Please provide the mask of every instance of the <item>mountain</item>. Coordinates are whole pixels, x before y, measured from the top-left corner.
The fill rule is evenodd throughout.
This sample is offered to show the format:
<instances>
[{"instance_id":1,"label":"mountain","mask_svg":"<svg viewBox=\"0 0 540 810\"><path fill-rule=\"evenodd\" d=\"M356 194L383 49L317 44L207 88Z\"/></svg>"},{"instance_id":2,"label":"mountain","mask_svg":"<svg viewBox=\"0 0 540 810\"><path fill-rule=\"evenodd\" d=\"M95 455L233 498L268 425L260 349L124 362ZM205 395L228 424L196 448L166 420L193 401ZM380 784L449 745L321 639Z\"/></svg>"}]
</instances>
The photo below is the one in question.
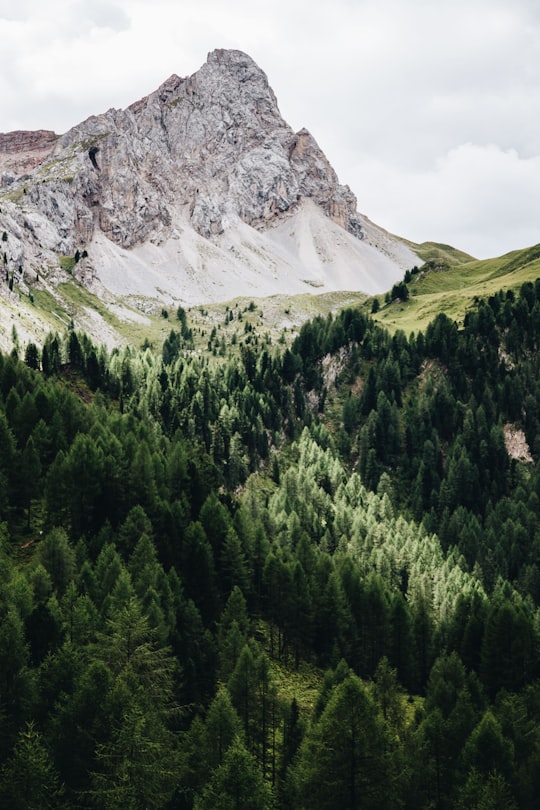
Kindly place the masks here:
<instances>
[{"instance_id":1,"label":"mountain","mask_svg":"<svg viewBox=\"0 0 540 810\"><path fill-rule=\"evenodd\" d=\"M41 288L58 297L60 285L72 276L106 302L157 310L163 303L188 305L228 300L240 295L260 296L338 290L360 290L372 294L386 290L418 261L416 253L403 241L385 232L357 212L357 201L350 189L342 184L312 135L305 128L295 133L280 115L276 98L263 71L244 53L232 50L214 50L197 73L184 79L173 75L154 92L123 110L112 109L88 119L60 136L48 131L0 134L0 230L3 235L4 270L0 292L27 294Z\"/></svg>"},{"instance_id":2,"label":"mountain","mask_svg":"<svg viewBox=\"0 0 540 810\"><path fill-rule=\"evenodd\" d=\"M186 103L175 78L162 98L151 96L124 112L110 112L59 138L52 132L9 133L0 139L5 184L0 235L6 280L0 302L0 335L20 335L76 317L74 328L0 357L0 806L12 808L139 807L217 810L229 806L274 810L493 808L537 810L540 781L540 245L481 262L437 242L410 246L419 260L381 300L350 292L237 300L177 310L174 328L167 322L168 279L156 263L168 255L175 268L191 249L193 280L177 271L188 291L208 295L213 272L201 250L220 252L235 233L231 263L248 286L254 244L261 253L259 291L267 281L270 246L290 257L291 277L274 272L285 290L293 281L294 256L306 268L316 233L336 266L323 283L338 282L337 260L352 245L396 256L400 244L358 214L353 196L341 186L309 135L299 133L280 187L271 184L288 128L278 125L268 137L268 160L252 158L252 185L238 167L259 147L247 102L241 109L245 151L209 149L217 130L191 140L168 118ZM295 335L292 323L299 299L314 306ZM142 291L140 297L113 295L112 284ZM128 344L109 351L103 344L121 333ZM130 341L117 325L129 316L134 324ZM147 326L163 337L148 351ZM248 59L216 51L212 62ZM187 143L200 144L188 172ZM259 106L266 122L274 108ZM90 323L95 342L81 328Z\"/></svg>"}]
</instances>

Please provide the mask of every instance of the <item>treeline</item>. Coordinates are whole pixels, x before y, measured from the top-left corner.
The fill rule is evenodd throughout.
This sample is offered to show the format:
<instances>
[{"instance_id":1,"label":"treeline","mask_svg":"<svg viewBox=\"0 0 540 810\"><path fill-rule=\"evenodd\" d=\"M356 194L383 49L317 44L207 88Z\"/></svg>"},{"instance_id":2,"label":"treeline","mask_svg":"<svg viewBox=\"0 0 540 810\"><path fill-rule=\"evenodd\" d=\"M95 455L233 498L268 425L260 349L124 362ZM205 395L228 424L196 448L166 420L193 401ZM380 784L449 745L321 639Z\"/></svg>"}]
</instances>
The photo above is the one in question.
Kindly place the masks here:
<instances>
[{"instance_id":1,"label":"treeline","mask_svg":"<svg viewBox=\"0 0 540 810\"><path fill-rule=\"evenodd\" d=\"M538 611L538 476L536 463L520 464L507 457L503 430L507 421L523 429L535 460L538 452L537 340L540 285L525 285L518 296L501 293L469 313L462 331L442 315L422 336L391 336L358 310L307 323L292 346L281 354L242 343L236 356L221 360L199 357L190 346L188 323L172 331L159 358L148 349L105 351L74 330L0 360L0 714L0 797L8 807L329 808L534 807L540 784L540 661Z\"/></svg>"}]
</instances>

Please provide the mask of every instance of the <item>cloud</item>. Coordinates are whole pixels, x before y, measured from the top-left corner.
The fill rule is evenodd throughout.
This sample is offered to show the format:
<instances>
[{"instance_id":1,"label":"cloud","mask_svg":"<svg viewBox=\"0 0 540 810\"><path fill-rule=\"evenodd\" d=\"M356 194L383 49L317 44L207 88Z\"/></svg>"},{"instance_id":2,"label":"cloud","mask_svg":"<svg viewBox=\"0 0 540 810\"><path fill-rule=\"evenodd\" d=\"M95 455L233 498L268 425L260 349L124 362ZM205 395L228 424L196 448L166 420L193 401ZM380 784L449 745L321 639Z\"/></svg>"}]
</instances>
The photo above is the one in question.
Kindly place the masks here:
<instances>
[{"instance_id":1,"label":"cloud","mask_svg":"<svg viewBox=\"0 0 540 810\"><path fill-rule=\"evenodd\" d=\"M123 9L115 3L101 2L94 0L81 0L74 4L71 13L71 17L75 22L78 29L81 24L94 28L104 28L118 32L126 30L130 27L130 22L129 17Z\"/></svg>"},{"instance_id":2,"label":"cloud","mask_svg":"<svg viewBox=\"0 0 540 810\"><path fill-rule=\"evenodd\" d=\"M468 143L454 148L438 160L430 171L403 173L393 171L385 164L368 161L355 166L353 173L363 185L357 193L361 199L363 188L369 200L369 216L400 235L416 241L438 241L454 245L478 257L498 255L538 242L538 212L540 208L540 157L522 158L515 149L503 150L492 143L484 146Z\"/></svg>"},{"instance_id":3,"label":"cloud","mask_svg":"<svg viewBox=\"0 0 540 810\"><path fill-rule=\"evenodd\" d=\"M243 0L113 0L0 0L0 130L46 128L62 132L89 116L113 107L124 107L158 87L172 72L187 76L202 66L208 52L219 46L247 51L267 74L284 117L296 130L305 125L319 142L342 181L349 184L358 197L360 209L382 225L412 238L437 238L434 233L467 238L470 251L492 255L507 243L505 234L540 242L527 202L538 203L529 176L536 177L540 135L540 10L537 0L349 0L275 0L269 5ZM524 226L507 231L512 217L511 206L496 201L511 194ZM484 188L491 188L491 199L480 200ZM474 197L479 203L473 212L467 202ZM414 215L406 200L414 196Z\"/></svg>"}]
</instances>

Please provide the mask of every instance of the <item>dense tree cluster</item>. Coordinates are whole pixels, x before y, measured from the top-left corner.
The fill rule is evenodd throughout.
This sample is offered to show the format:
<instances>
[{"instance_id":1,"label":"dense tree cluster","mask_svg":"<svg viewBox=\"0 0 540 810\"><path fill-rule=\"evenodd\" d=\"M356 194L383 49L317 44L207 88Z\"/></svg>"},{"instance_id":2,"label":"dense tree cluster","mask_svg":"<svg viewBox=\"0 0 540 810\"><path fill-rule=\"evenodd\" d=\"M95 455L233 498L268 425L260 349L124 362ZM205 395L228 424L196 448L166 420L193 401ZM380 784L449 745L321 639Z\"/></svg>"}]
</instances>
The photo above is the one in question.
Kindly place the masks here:
<instances>
[{"instance_id":1,"label":"dense tree cluster","mask_svg":"<svg viewBox=\"0 0 540 810\"><path fill-rule=\"evenodd\" d=\"M44 344L0 357L0 792L3 806L27 808L307 808L534 808L540 788L540 477L540 393L539 386L540 288L540 282L478 302L461 328L441 314L423 334L391 336L358 309L312 320L282 353L244 340L230 358L197 355L185 311L177 312L181 331L171 330L158 357L147 350L95 348L84 334L49 335ZM505 427L523 430L533 460L518 462L506 452Z\"/></svg>"}]
</instances>

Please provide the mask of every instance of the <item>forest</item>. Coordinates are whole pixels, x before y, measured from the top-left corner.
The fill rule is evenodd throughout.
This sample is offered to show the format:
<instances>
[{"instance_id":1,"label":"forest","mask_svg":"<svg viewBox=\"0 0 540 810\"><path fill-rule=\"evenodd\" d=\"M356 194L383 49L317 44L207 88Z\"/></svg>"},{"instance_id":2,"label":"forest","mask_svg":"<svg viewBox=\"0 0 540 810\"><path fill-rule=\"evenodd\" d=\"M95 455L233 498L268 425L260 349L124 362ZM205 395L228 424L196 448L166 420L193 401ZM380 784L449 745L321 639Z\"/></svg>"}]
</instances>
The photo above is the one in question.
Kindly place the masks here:
<instances>
[{"instance_id":1,"label":"forest","mask_svg":"<svg viewBox=\"0 0 540 810\"><path fill-rule=\"evenodd\" d=\"M424 332L390 334L360 308L310 320L290 343L265 341L249 328L229 346L213 330L206 352L195 350L188 315L180 308L163 345L107 349L73 329L0 356L0 800L3 807L210 810L498 809L537 808L540 782L540 280L475 302L461 327L441 313ZM527 450L519 457L508 449L508 435L520 435Z\"/></svg>"}]
</instances>

